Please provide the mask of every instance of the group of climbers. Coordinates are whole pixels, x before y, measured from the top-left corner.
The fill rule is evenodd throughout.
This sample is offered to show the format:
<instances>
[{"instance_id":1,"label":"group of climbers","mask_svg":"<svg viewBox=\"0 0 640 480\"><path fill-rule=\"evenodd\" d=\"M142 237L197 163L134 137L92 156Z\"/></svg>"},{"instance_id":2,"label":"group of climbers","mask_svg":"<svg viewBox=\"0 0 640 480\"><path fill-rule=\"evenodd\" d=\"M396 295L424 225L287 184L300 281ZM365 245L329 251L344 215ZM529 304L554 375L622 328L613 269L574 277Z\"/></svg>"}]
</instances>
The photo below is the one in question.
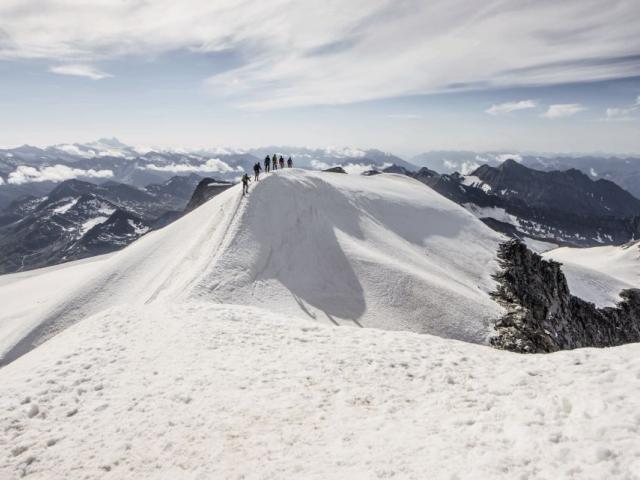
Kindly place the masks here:
<instances>
[{"instance_id":1,"label":"group of climbers","mask_svg":"<svg viewBox=\"0 0 640 480\"><path fill-rule=\"evenodd\" d=\"M285 161L282 155L278 158L274 153L271 158L268 154L264 160L264 169L265 173L269 173L271 170L276 171L278 168L283 169L285 168ZM249 190L249 184L250 180L249 175L245 173L242 178L243 190L243 197ZM259 161L255 163L253 168L254 172L254 181L258 182L260 173L263 170ZM292 168L293 164L292 158L290 156L286 161L286 165L288 168Z\"/></svg>"},{"instance_id":2,"label":"group of climbers","mask_svg":"<svg viewBox=\"0 0 640 480\"><path fill-rule=\"evenodd\" d=\"M285 161L282 155L278 159L275 153L271 158L268 154L264 160L264 169L265 173L270 172L272 168L274 171L278 169L278 164L281 170L285 168ZM293 164L292 158L289 157L286 162L287 168L292 168ZM260 168L259 162L255 164ZM256 169L254 166L254 172Z\"/></svg>"}]
</instances>

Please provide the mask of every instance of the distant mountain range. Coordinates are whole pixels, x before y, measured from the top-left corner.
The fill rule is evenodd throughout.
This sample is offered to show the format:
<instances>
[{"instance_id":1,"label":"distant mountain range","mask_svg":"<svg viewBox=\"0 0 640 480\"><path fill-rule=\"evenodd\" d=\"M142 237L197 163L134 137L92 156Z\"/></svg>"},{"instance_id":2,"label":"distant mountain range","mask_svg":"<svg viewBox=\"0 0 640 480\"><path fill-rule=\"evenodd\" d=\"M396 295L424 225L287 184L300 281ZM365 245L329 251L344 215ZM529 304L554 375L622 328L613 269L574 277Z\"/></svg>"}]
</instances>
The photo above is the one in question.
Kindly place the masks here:
<instances>
[{"instance_id":1,"label":"distant mountain range","mask_svg":"<svg viewBox=\"0 0 640 480\"><path fill-rule=\"evenodd\" d=\"M577 169L584 173L594 180L603 179L613 181L631 193L636 197L640 199L640 157L602 155L578 156L544 154L546 155L522 154L510 152L435 151L431 151L415 156L410 160L413 164L431 169L444 174L458 172L464 175L470 173L482 165L498 166L507 159L514 159L523 165L537 170L548 171Z\"/></svg>"},{"instance_id":2,"label":"distant mountain range","mask_svg":"<svg viewBox=\"0 0 640 480\"><path fill-rule=\"evenodd\" d=\"M497 167L486 165L478 167L468 175L452 174L440 174L425 167L413 173L397 167L387 168L388 172L404 173L424 183L448 198L464 206L494 229L514 236L565 245L588 246L607 244L622 244L640 237L640 201L615 183L602 179L595 181L577 170L543 172L531 169L513 160L507 160Z\"/></svg>"},{"instance_id":3,"label":"distant mountain range","mask_svg":"<svg viewBox=\"0 0 640 480\"><path fill-rule=\"evenodd\" d=\"M430 152L414 158L412 162L433 166L420 168L393 155L376 150L341 148L316 149L297 147L273 146L242 151L219 149L191 151L161 151L130 147L115 139L102 139L95 142L41 148L26 146L0 151L0 273L29 269L112 251L126 245L151 229L163 227L229 187L267 155L292 156L295 167L369 175L384 171L403 173L413 177L466 208L494 229L513 236L564 245L587 246L624 243L640 237L640 200L619 186L628 183L632 192L640 190L640 159L621 159L526 156L501 152Z\"/></svg>"},{"instance_id":4,"label":"distant mountain range","mask_svg":"<svg viewBox=\"0 0 640 480\"><path fill-rule=\"evenodd\" d=\"M98 183L109 180L143 188L150 184L160 184L174 176L194 174L202 176L212 176L225 181L236 181L245 172L251 173L254 163L263 161L265 155L291 156L296 167L320 170L340 165L352 173L359 173L375 167L384 168L394 164L409 169L418 168L394 155L376 150L363 150L351 148L335 148L319 149L279 146L242 150L217 149L179 150L143 149L131 147L113 138L82 144L66 144L40 148L27 145L11 149L0 150L0 208L8 206L12 201L28 195L41 196L48 194L61 180L76 179Z\"/></svg>"},{"instance_id":5,"label":"distant mountain range","mask_svg":"<svg viewBox=\"0 0 640 480\"><path fill-rule=\"evenodd\" d=\"M45 197L25 197L12 203L0 213L0 273L29 269L114 251L130 243L151 229L166 224L164 217L183 211L201 177L192 174L184 177L175 177L161 184L150 185L143 189L111 181L99 185L75 179L62 182Z\"/></svg>"}]
</instances>

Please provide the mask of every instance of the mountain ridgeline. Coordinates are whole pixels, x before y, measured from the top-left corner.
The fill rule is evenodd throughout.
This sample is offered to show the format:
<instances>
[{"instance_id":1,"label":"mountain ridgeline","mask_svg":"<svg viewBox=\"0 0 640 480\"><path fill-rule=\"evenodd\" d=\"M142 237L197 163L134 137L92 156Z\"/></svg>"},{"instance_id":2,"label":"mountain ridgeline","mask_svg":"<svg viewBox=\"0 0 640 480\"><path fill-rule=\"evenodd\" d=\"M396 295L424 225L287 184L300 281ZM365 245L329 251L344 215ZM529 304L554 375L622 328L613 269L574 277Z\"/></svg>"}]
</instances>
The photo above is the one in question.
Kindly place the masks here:
<instances>
[{"instance_id":1,"label":"mountain ridgeline","mask_svg":"<svg viewBox=\"0 0 640 480\"><path fill-rule=\"evenodd\" d=\"M0 329L19 329L24 335L13 335L4 346L4 362L9 362L75 322L122 302L181 301L187 299L218 303L240 303L332 325L349 325L425 333L522 352L545 352L589 346L609 346L640 340L640 293L634 276L625 274L625 290L610 296L615 301L597 306L589 295L573 296L558 263L547 261L501 233L499 222L512 226L515 235L558 241L557 230L566 238L577 238L572 228L594 226L593 241L624 233L603 230L605 225L623 225L636 210L638 201L610 182L595 182L575 172L533 172L512 161L497 167L477 169L473 175L440 174L424 168L414 173L397 166L387 170L404 175L385 175L372 168L363 175L287 168L252 184L248 195L241 195L240 186L216 178L182 177L141 189L111 181L98 185L78 180L63 181L44 198L23 198L4 212L0 229L2 271L19 271L120 250L110 257L54 269L43 276L48 286L19 319L0 313ZM0 290L0 301L10 305L30 287L17 276L6 279L12 290ZM625 257L635 262L634 249L626 249ZM151 236L144 233L171 223ZM584 208L598 212L593 216L585 215ZM486 213L498 216L493 225ZM590 278L602 279L594 269ZM545 236L555 226L554 237Z\"/></svg>"},{"instance_id":2,"label":"mountain ridgeline","mask_svg":"<svg viewBox=\"0 0 640 480\"><path fill-rule=\"evenodd\" d=\"M424 183L448 198L465 207L494 229L514 237L535 239L559 245L582 246L593 246L607 244L620 245L640 237L640 200L611 181L601 179L594 181L578 170L541 172L531 169L511 160L507 160L497 167L482 165L469 175L451 174L440 174L427 168L412 172L393 166L384 171L406 174Z\"/></svg>"},{"instance_id":3,"label":"mountain ridgeline","mask_svg":"<svg viewBox=\"0 0 640 480\"><path fill-rule=\"evenodd\" d=\"M602 217L609 216L624 218L640 215L640 200L611 181L603 179L593 180L576 169L545 172L528 168L513 160L507 160L498 167L483 165L476 169L471 175L479 178L483 185L488 185L491 192L496 192L505 199L515 198L523 201L531 207L554 208L559 211L578 215Z\"/></svg>"}]
</instances>

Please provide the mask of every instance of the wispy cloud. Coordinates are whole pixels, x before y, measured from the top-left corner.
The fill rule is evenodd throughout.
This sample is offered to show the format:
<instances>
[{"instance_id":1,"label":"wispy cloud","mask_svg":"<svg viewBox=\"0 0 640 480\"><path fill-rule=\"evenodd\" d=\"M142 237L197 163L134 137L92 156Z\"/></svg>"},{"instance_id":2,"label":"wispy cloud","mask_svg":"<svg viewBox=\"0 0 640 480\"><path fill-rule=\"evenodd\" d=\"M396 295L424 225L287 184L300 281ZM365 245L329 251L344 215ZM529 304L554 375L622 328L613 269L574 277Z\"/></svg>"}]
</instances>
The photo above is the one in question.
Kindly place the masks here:
<instances>
[{"instance_id":1,"label":"wispy cloud","mask_svg":"<svg viewBox=\"0 0 640 480\"><path fill-rule=\"evenodd\" d=\"M492 115L496 115L507 114L515 111L534 108L537 106L535 101L531 100L521 100L523 101L505 102L507 103L496 104L492 105L489 109L485 110L485 112Z\"/></svg>"},{"instance_id":2,"label":"wispy cloud","mask_svg":"<svg viewBox=\"0 0 640 480\"><path fill-rule=\"evenodd\" d=\"M208 80L212 94L229 96L236 104L256 108L345 103L450 90L457 87L539 85L639 76L637 21L640 11L638 0L616 0L616 8L606 8L605 0L523 1L486 0L473 16L468 10L478 7L470 0L352 0L348 1L281 0L268 2L257 0L183 0L147 0L85 2L65 0L3 0L0 4L3 38L0 44L0 59L42 59L52 62L57 73L103 78L106 73L85 67L105 59L142 57L150 59L167 52L188 51L194 53L229 52L242 61L235 68L213 75Z\"/></svg>"},{"instance_id":3,"label":"wispy cloud","mask_svg":"<svg viewBox=\"0 0 640 480\"><path fill-rule=\"evenodd\" d=\"M574 115L588 109L580 104L555 104L549 106L547 110L542 116L546 118L553 119L563 118L570 117Z\"/></svg>"},{"instance_id":4,"label":"wispy cloud","mask_svg":"<svg viewBox=\"0 0 640 480\"><path fill-rule=\"evenodd\" d=\"M82 64L68 64L51 67L50 72L62 75L77 76L89 78L93 80L99 80L113 76L109 74L101 71L90 65Z\"/></svg>"},{"instance_id":5,"label":"wispy cloud","mask_svg":"<svg viewBox=\"0 0 640 480\"><path fill-rule=\"evenodd\" d=\"M606 117L601 120L608 121L614 121L612 122L621 121L633 121L639 118L637 114L640 113L640 96L638 96L633 104L629 106L621 107L610 107L606 109Z\"/></svg>"}]
</instances>

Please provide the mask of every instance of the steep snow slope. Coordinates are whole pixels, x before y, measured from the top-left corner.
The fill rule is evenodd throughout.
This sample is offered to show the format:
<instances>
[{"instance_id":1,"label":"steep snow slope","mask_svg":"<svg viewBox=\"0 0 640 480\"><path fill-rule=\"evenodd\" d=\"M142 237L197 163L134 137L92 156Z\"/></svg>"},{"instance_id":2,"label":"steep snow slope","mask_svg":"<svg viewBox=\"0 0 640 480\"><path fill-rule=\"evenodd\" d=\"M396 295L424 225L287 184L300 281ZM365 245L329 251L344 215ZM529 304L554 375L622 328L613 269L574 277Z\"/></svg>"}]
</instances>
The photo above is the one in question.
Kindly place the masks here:
<instances>
[{"instance_id":1,"label":"steep snow slope","mask_svg":"<svg viewBox=\"0 0 640 480\"><path fill-rule=\"evenodd\" d=\"M599 306L612 306L621 300L619 294L621 290L631 288L640 288L640 241L623 246L608 246L589 248L573 248L565 247L552 250L542 254L545 258L554 260L563 264L562 269L566 276L571 293Z\"/></svg>"},{"instance_id":2,"label":"steep snow slope","mask_svg":"<svg viewBox=\"0 0 640 480\"><path fill-rule=\"evenodd\" d=\"M640 416L636 405L640 394L640 347L635 345L599 350L584 349L547 355L520 355L435 337L402 332L328 327L250 307L189 303L171 306L160 303L143 307L117 307L85 320L0 371L0 478L110 478L197 479L214 478L281 479L286 478L321 479L365 478L432 479L474 478L481 479L637 479L640 471Z\"/></svg>"},{"instance_id":3,"label":"steep snow slope","mask_svg":"<svg viewBox=\"0 0 640 480\"><path fill-rule=\"evenodd\" d=\"M489 320L498 317L502 311L487 295L495 287L491 275L496 269L495 253L501 237L459 206L407 176L386 174L370 177L288 170L267 176L252 188L250 195L243 200L238 186L230 189L166 228L149 234L123 250L83 271L81 283L73 270L62 269L51 273L48 281L59 285L51 299L21 307L19 316L9 309L0 313L0 325L14 334L1 337L0 350L8 362L76 321L112 306L121 304L140 305L162 300L174 302L189 300L263 306L276 313L303 314L312 319L329 323L409 330L483 343L491 329ZM27 299L31 281L15 282L10 278L0 290L0 303L9 297Z\"/></svg>"}]
</instances>

